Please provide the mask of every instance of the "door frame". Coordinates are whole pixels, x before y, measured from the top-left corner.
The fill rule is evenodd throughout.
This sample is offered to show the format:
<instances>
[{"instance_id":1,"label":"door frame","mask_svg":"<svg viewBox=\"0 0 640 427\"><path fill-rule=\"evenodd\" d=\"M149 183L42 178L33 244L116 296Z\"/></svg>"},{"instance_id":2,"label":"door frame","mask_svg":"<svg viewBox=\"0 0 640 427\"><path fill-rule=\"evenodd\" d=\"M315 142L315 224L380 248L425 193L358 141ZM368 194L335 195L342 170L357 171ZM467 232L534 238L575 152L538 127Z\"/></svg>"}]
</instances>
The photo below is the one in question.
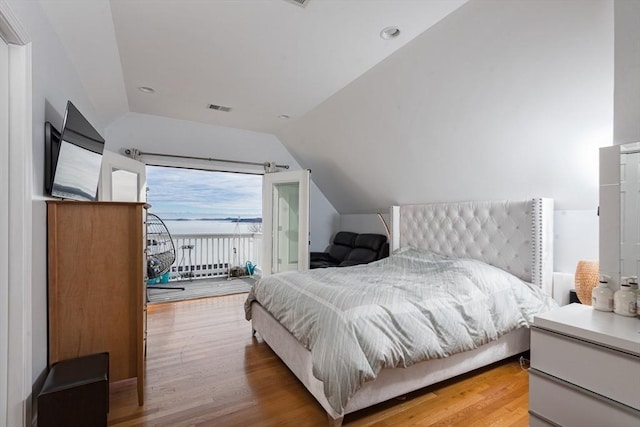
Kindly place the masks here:
<instances>
[{"instance_id":1,"label":"door frame","mask_svg":"<svg viewBox=\"0 0 640 427\"><path fill-rule=\"evenodd\" d=\"M303 170L283 172L268 173L263 176L263 238L262 275L267 276L272 274L273 243L272 188L274 184L299 183L299 200L298 249L298 270L307 270L309 267L309 194L310 170L302 169Z\"/></svg>"},{"instance_id":2,"label":"door frame","mask_svg":"<svg viewBox=\"0 0 640 427\"><path fill-rule=\"evenodd\" d=\"M8 45L9 88L7 125L8 129L8 155L0 158L0 169L6 170L6 178L0 186L7 196L7 207L0 216L0 225L7 238L7 245L0 245L0 262L5 267L1 273L2 283L7 283L6 298L1 304L0 311L7 314L0 319L0 336L7 346L0 345L0 376L2 387L0 394L0 424L11 426L31 425L32 359L32 200L33 196L32 173L32 49L28 35L6 1L0 0L0 36Z\"/></svg>"}]
</instances>

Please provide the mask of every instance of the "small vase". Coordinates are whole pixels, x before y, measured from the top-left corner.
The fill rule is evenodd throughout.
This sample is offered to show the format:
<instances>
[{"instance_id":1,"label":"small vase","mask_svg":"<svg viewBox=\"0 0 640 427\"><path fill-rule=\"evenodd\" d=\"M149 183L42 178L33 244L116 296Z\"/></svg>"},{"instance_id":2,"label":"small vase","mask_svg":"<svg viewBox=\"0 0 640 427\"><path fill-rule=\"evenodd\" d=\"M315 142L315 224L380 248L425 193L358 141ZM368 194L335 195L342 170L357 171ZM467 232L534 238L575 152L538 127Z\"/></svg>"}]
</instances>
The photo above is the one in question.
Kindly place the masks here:
<instances>
[{"instance_id":1,"label":"small vase","mask_svg":"<svg viewBox=\"0 0 640 427\"><path fill-rule=\"evenodd\" d=\"M576 291L576 295L582 304L588 305L592 305L592 290L598 285L599 279L599 261L579 261L576 268L574 283Z\"/></svg>"}]
</instances>

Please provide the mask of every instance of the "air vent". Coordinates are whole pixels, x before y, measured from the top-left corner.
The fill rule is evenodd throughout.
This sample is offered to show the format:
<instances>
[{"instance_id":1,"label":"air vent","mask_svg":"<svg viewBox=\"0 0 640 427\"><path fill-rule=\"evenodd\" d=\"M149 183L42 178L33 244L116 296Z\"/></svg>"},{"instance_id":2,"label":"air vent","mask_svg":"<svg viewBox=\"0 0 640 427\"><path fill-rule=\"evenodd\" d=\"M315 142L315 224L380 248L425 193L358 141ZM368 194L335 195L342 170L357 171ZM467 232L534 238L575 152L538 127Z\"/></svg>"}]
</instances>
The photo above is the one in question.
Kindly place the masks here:
<instances>
[{"instance_id":1,"label":"air vent","mask_svg":"<svg viewBox=\"0 0 640 427\"><path fill-rule=\"evenodd\" d=\"M209 104L208 107L209 109L216 110L224 112L229 112L231 111L231 107L224 106L212 104Z\"/></svg>"},{"instance_id":2,"label":"air vent","mask_svg":"<svg viewBox=\"0 0 640 427\"><path fill-rule=\"evenodd\" d=\"M295 4L299 6L304 7L308 4L310 0L284 0L294 4Z\"/></svg>"}]
</instances>

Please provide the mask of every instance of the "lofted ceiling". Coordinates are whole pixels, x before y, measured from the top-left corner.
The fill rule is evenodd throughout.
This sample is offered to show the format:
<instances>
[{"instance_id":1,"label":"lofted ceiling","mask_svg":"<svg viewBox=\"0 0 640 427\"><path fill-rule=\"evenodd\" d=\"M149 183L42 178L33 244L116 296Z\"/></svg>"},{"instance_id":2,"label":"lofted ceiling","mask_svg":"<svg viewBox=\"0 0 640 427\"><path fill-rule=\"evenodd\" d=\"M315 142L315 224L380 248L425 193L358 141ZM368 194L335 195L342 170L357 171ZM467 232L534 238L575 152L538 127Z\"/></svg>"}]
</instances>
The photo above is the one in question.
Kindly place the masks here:
<instances>
[{"instance_id":1,"label":"lofted ceiling","mask_svg":"<svg viewBox=\"0 0 640 427\"><path fill-rule=\"evenodd\" d=\"M39 0L77 70L81 81L104 126L129 111L262 132L272 133L301 117L466 2L462 0L308 0L303 7L289 0ZM397 26L401 32L397 38L383 41L379 32L387 26ZM209 103L232 108L228 112L208 108ZM154 88L154 93L140 92L139 87Z\"/></svg>"}]
</instances>

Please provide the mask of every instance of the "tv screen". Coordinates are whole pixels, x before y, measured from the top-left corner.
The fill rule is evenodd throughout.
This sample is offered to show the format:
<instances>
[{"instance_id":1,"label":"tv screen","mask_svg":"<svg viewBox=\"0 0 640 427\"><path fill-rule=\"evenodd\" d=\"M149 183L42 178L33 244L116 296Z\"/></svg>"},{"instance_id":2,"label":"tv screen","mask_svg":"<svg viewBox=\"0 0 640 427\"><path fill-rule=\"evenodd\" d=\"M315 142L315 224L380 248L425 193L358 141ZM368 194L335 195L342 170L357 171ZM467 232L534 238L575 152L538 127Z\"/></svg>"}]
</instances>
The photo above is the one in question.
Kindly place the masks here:
<instances>
[{"instance_id":1,"label":"tv screen","mask_svg":"<svg viewBox=\"0 0 640 427\"><path fill-rule=\"evenodd\" d=\"M47 181L46 185L47 191L51 196L65 199L84 200L92 201L97 199L97 192L103 151L105 141L73 104L69 101L66 108L62 131L58 134L50 123L46 123L45 140L45 147L47 156L45 173Z\"/></svg>"}]
</instances>

